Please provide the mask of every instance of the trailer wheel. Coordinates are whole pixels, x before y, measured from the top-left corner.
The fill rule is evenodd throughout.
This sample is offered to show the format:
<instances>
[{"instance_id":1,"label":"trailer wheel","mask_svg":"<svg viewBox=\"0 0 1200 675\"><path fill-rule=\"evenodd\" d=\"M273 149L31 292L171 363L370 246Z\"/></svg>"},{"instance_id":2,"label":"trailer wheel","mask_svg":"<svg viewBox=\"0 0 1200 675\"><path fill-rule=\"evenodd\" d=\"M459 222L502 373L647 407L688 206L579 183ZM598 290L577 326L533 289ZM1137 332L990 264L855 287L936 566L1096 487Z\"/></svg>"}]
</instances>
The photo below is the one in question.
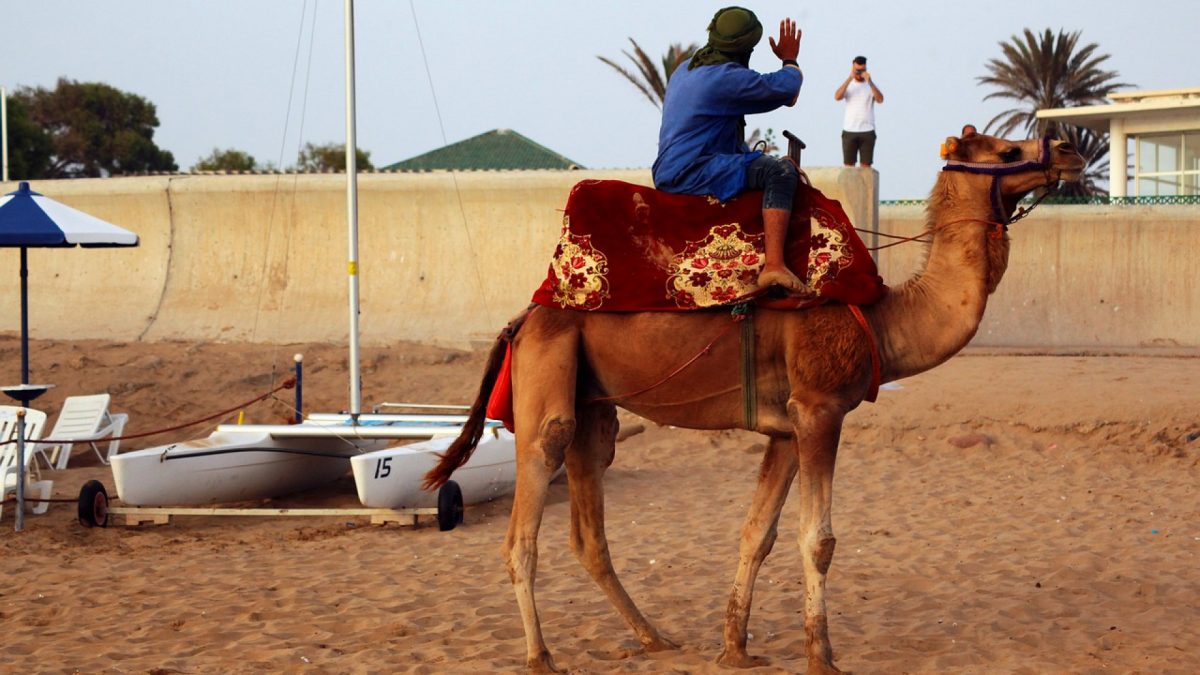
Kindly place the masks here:
<instances>
[{"instance_id":1,"label":"trailer wheel","mask_svg":"<svg viewBox=\"0 0 1200 675\"><path fill-rule=\"evenodd\" d=\"M455 481L451 480L444 484L440 489L438 495L438 510L437 517L440 531L448 531L453 529L459 524L463 522L464 514L464 503L461 488Z\"/></svg>"},{"instance_id":2,"label":"trailer wheel","mask_svg":"<svg viewBox=\"0 0 1200 675\"><path fill-rule=\"evenodd\" d=\"M108 506L108 497L104 486L99 480L89 480L81 488L78 500L78 518L80 523L87 527L107 527L109 519Z\"/></svg>"}]
</instances>

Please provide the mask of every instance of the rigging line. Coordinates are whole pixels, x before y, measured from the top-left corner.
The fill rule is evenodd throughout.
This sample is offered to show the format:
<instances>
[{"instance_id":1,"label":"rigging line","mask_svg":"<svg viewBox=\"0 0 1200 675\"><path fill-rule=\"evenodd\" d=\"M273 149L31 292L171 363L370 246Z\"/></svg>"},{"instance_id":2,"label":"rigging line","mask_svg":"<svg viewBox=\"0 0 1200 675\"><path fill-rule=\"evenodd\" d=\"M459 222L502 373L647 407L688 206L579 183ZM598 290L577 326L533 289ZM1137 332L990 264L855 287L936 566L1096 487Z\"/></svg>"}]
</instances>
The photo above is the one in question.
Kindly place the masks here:
<instances>
[{"instance_id":1,"label":"rigging line","mask_svg":"<svg viewBox=\"0 0 1200 675\"><path fill-rule=\"evenodd\" d=\"M464 232L467 239L468 249L470 253L471 267L474 274L485 314L497 312L497 308L488 300L489 287L483 282L478 263L479 256L474 255L475 247L468 224L460 188L457 179L457 171L449 170L454 186ZM410 10L413 18L415 30L438 122L443 144L448 146L448 141L427 55L425 49L413 0L409 0Z\"/></svg>"},{"instance_id":2,"label":"rigging line","mask_svg":"<svg viewBox=\"0 0 1200 675\"><path fill-rule=\"evenodd\" d=\"M297 133L297 159L302 148L307 109L307 102L311 78L319 0L314 0L312 18L309 24L309 42L303 91L300 101L299 123ZM282 174L278 174L272 198L272 207L268 228L267 240L263 260L263 273L259 288L258 303L255 314L255 332L256 336L262 308L262 301L265 290L270 284L269 272L276 211L279 196ZM290 121L302 44L308 1L304 1L294 60L291 86L286 119ZM271 384L275 383L280 375L279 368L280 345L277 339L272 341L270 360ZM292 173L292 183L288 212L294 216L299 174L299 166ZM286 314L286 287L280 291L280 301L276 317ZM285 128L278 159L281 166L287 142L287 129L289 124L285 122ZM287 247L290 237L285 237L283 257L285 287L287 275Z\"/></svg>"},{"instance_id":3,"label":"rigging line","mask_svg":"<svg viewBox=\"0 0 1200 675\"><path fill-rule=\"evenodd\" d=\"M315 31L320 0L314 0L312 20L309 31L310 35L303 91L300 101L300 117L297 134L297 162L303 147L309 89L312 71L312 64L315 42ZM283 277L284 283L280 293L279 309L276 313L277 317L285 316L287 310L286 303L287 297L286 288L288 276L288 248L290 244L290 236L286 236L284 241L283 262L284 272ZM298 190L299 165L292 175L292 185L290 198L289 211L292 217L293 227L296 221L296 202ZM280 344L276 339L272 342L271 361L272 385L279 375L278 371ZM268 243L268 252L271 243L269 238Z\"/></svg>"},{"instance_id":4,"label":"rigging line","mask_svg":"<svg viewBox=\"0 0 1200 675\"><path fill-rule=\"evenodd\" d=\"M270 248L282 174L277 172L274 189L272 193L267 232L267 244L263 257L252 332L252 341L257 338L264 292L268 282L268 273ZM276 168L280 171L286 146L290 122L300 55L307 12L308 0L304 0L301 10L301 17L293 59L293 65L285 114L285 119ZM272 356L272 383L275 379L274 366L275 356Z\"/></svg>"}]
</instances>

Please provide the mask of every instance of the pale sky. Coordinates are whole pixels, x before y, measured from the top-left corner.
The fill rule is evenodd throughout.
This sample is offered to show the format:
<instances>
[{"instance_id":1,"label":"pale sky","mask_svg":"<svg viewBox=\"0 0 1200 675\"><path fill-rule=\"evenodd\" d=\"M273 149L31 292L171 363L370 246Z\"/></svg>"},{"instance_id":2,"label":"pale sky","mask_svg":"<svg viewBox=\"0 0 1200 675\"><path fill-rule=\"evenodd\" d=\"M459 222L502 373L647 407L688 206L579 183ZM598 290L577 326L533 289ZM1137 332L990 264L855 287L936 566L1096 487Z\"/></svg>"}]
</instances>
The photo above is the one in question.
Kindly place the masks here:
<instances>
[{"instance_id":1,"label":"pale sky","mask_svg":"<svg viewBox=\"0 0 1200 675\"><path fill-rule=\"evenodd\" d=\"M358 144L379 167L497 128L511 128L589 168L648 168L655 155L660 112L596 55L622 59L630 36L655 58L674 42L703 42L710 15L729 1L637 0L357 0L356 9ZM103 82L156 103L160 124L154 140L185 170L216 147L246 150L261 163L292 164L302 143L344 142L342 0L20 0L6 0L0 5L4 28L0 44L0 87L54 86L58 77ZM807 141L806 166L839 166L842 104L832 99L856 54L864 54L886 101L877 107L877 162L883 199L925 197L937 176L939 143L969 121L981 127L1006 104L981 100L990 91L976 84L988 59L1000 56L998 43L1025 29L1082 30L1081 43L1095 42L1112 57L1105 65L1138 90L1200 87L1196 44L1200 29L1200 3L1195 0L1089 1L1042 0L901 2L896 0L784 2L748 2L772 35L785 15L796 19L803 32L799 61L806 78L797 106L747 119L749 128L789 129ZM750 65L761 71L779 67L764 38ZM429 66L427 73L414 22L414 9Z\"/></svg>"}]
</instances>

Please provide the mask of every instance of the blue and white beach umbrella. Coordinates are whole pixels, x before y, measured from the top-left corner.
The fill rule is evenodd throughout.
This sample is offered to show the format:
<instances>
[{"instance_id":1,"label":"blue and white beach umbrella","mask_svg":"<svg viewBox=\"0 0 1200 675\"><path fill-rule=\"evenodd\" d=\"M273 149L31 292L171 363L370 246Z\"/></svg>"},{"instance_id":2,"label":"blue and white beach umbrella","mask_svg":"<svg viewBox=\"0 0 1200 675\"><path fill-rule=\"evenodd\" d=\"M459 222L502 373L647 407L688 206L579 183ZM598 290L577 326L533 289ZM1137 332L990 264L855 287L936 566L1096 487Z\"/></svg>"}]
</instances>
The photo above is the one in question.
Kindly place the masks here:
<instances>
[{"instance_id":1,"label":"blue and white beach umbrella","mask_svg":"<svg viewBox=\"0 0 1200 675\"><path fill-rule=\"evenodd\" d=\"M134 233L53 200L31 190L27 182L20 182L18 190L0 197L0 247L20 248L21 312L21 384L28 384L28 313L27 309L28 289L27 249L31 247L123 247L138 246L138 236Z\"/></svg>"}]
</instances>

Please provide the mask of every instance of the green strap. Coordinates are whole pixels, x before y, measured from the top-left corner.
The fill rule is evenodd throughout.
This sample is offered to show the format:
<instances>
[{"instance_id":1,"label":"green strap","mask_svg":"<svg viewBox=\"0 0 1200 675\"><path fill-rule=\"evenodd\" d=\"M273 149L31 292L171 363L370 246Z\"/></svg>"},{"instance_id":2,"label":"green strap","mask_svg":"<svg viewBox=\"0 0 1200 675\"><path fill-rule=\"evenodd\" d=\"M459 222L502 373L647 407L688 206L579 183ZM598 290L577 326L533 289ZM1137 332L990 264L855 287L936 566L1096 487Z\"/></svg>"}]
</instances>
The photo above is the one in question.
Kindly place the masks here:
<instances>
[{"instance_id":1,"label":"green strap","mask_svg":"<svg viewBox=\"0 0 1200 675\"><path fill-rule=\"evenodd\" d=\"M753 306L749 303L741 303L732 308L732 316L741 323L741 365L743 416L745 428L752 430L756 428L757 422L757 400L755 359L755 333L753 317Z\"/></svg>"}]
</instances>

